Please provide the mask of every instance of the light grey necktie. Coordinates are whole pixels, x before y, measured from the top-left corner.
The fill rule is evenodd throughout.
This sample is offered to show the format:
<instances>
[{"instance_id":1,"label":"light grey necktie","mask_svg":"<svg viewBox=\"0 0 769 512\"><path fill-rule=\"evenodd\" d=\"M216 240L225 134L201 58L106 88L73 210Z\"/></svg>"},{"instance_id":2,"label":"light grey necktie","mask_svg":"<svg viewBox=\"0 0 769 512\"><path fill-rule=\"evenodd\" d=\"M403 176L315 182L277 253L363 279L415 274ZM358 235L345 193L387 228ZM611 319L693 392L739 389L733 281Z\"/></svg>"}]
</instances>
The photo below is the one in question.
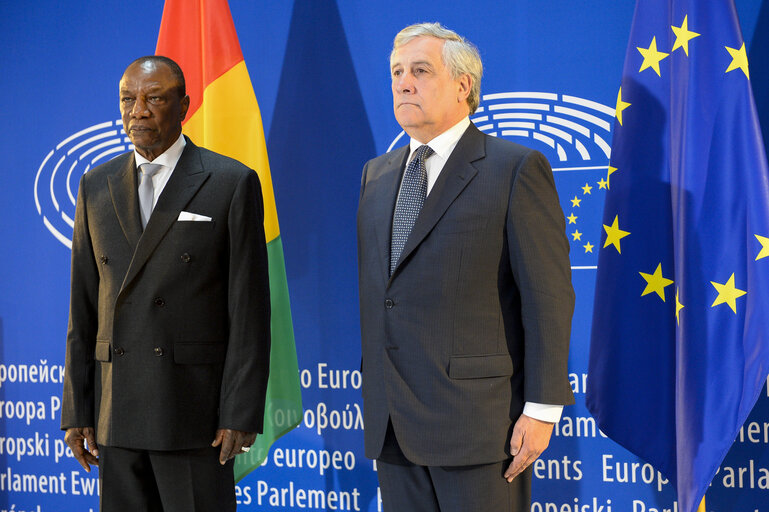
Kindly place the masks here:
<instances>
[{"instance_id":1,"label":"light grey necktie","mask_svg":"<svg viewBox=\"0 0 769 512\"><path fill-rule=\"evenodd\" d=\"M427 175L424 161L435 152L428 145L421 145L415 152L414 156L405 170L393 217L391 240L390 275L393 273L405 244L425 201L427 190Z\"/></svg>"},{"instance_id":2,"label":"light grey necktie","mask_svg":"<svg viewBox=\"0 0 769 512\"><path fill-rule=\"evenodd\" d=\"M140 182L138 188L139 199L142 228L145 228L152 212L154 197L154 188L152 178L162 167L160 164L145 163L140 166Z\"/></svg>"}]
</instances>

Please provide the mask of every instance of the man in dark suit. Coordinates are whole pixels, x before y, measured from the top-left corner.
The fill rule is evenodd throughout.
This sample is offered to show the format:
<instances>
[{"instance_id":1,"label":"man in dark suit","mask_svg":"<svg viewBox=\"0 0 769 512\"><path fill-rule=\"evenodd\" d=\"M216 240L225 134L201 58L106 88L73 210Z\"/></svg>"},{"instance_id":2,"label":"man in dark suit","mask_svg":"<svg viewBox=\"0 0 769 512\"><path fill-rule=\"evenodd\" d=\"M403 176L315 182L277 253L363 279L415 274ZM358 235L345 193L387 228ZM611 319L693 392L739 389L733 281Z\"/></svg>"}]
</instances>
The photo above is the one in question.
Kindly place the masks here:
<instances>
[{"instance_id":1,"label":"man in dark suit","mask_svg":"<svg viewBox=\"0 0 769 512\"><path fill-rule=\"evenodd\" d=\"M235 511L233 456L249 449L262 428L270 354L270 302L261 190L257 174L237 161L197 147L180 133L189 104L182 72L177 64L163 56L137 58L126 70L120 82L120 104L123 126L135 149L87 172L80 181L72 247L71 296L62 415L66 442L87 472L92 464L99 464L102 512L179 511Z\"/></svg>"},{"instance_id":2,"label":"man in dark suit","mask_svg":"<svg viewBox=\"0 0 769 512\"><path fill-rule=\"evenodd\" d=\"M369 161L364 168L358 216L359 281L361 314L363 388L366 456L375 458L385 511L529 511L532 463L548 445L554 422L559 420L562 406L574 402L567 375L568 348L574 301L564 220L548 161L537 151L481 133L467 118L478 107L482 66L476 48L459 36L435 23L409 26L396 36L390 60L395 117L411 139L411 144Z\"/></svg>"}]
</instances>

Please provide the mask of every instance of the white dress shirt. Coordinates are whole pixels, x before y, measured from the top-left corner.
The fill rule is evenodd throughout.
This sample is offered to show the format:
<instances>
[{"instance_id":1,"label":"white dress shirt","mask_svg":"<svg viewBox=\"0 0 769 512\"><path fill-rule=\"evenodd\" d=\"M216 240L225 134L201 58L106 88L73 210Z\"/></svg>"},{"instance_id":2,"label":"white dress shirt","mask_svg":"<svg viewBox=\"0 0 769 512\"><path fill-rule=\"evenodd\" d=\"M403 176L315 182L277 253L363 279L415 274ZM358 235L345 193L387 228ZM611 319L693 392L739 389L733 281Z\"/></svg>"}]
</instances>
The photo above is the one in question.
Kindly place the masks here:
<instances>
[{"instance_id":1,"label":"white dress shirt","mask_svg":"<svg viewBox=\"0 0 769 512\"><path fill-rule=\"evenodd\" d=\"M470 123L469 117L466 117L453 126L427 143L434 153L425 160L428 181L427 188L428 196L451 154ZM523 414L532 418L542 421L556 423L560 420L563 409L563 405L555 405L526 402L524 406ZM408 162L413 158L414 153L423 143L411 138Z\"/></svg>"},{"instance_id":2,"label":"white dress shirt","mask_svg":"<svg viewBox=\"0 0 769 512\"><path fill-rule=\"evenodd\" d=\"M134 149L135 162L138 170L143 163L151 163L161 165L161 167L152 177L154 190L153 203L153 210L158 199L168 181L180 158L186 144L184 136L180 134L179 138L164 152L151 162L141 155Z\"/></svg>"}]
</instances>

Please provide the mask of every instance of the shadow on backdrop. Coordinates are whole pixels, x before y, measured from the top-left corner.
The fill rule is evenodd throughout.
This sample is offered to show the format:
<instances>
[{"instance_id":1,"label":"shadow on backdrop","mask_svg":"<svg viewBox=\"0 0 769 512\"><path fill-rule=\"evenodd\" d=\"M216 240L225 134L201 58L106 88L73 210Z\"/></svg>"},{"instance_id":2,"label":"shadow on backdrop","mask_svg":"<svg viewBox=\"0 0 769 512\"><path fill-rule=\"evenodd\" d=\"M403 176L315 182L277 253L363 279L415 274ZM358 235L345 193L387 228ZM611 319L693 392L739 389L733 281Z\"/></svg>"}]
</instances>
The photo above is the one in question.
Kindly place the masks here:
<instances>
[{"instance_id":1,"label":"shadow on backdrop","mask_svg":"<svg viewBox=\"0 0 769 512\"><path fill-rule=\"evenodd\" d=\"M342 368L357 369L360 363L360 338L358 308L356 251L356 216L362 168L365 162L375 156L375 146L337 3L297 0L294 5L274 113L267 142L285 253L300 368L315 369L320 362L332 362ZM364 511L375 498L375 477L363 482L351 471L333 471L324 475L326 490L362 490L359 504ZM307 445L322 444L328 451L352 449L358 454L357 463L361 465L368 463L362 454L362 429L351 432L327 429L320 439L307 439ZM302 391L307 410L323 401L331 411L360 401L360 391L353 388L322 397L316 385ZM312 429L304 431L314 437ZM386 56L380 58L386 67Z\"/></svg>"}]
</instances>

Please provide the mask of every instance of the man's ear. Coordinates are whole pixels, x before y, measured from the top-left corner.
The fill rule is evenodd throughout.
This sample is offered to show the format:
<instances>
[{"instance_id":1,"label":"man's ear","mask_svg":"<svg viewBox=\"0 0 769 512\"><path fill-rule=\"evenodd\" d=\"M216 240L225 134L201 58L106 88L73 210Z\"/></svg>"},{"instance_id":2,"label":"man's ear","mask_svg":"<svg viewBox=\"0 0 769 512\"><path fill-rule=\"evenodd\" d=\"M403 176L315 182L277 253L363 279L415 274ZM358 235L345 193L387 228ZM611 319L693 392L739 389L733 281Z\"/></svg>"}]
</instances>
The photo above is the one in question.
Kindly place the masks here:
<instances>
[{"instance_id":1,"label":"man's ear","mask_svg":"<svg viewBox=\"0 0 769 512\"><path fill-rule=\"evenodd\" d=\"M463 74L458 78L457 83L458 83L457 98L458 103L466 102L472 88L472 77L468 74Z\"/></svg>"},{"instance_id":2,"label":"man's ear","mask_svg":"<svg viewBox=\"0 0 769 512\"><path fill-rule=\"evenodd\" d=\"M180 101L181 109L180 115L180 119L182 122L185 118L190 104L190 99L188 95L185 95Z\"/></svg>"}]
</instances>

